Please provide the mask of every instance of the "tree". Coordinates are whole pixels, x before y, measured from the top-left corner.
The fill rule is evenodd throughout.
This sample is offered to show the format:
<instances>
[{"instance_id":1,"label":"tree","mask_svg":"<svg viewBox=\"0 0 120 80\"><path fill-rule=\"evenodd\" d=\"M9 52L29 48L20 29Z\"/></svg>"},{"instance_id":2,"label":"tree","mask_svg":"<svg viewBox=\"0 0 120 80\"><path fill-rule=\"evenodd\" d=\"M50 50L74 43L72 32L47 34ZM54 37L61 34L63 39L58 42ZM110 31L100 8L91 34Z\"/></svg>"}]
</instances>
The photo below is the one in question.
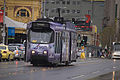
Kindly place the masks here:
<instances>
[{"instance_id":1,"label":"tree","mask_svg":"<svg viewBox=\"0 0 120 80\"><path fill-rule=\"evenodd\" d=\"M107 46L111 46L112 42L115 41L115 27L108 26L110 27L105 27L101 33L100 34L100 40L103 48L104 47L107 45Z\"/></svg>"}]
</instances>

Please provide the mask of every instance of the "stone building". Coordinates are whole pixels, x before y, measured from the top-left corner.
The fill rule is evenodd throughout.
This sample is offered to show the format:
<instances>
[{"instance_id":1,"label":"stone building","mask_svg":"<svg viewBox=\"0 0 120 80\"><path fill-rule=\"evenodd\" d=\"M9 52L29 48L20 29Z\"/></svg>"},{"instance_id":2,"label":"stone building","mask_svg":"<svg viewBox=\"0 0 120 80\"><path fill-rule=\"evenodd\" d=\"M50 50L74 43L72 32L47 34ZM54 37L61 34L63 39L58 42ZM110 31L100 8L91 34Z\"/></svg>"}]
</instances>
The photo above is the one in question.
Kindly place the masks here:
<instances>
[{"instance_id":1,"label":"stone building","mask_svg":"<svg viewBox=\"0 0 120 80\"><path fill-rule=\"evenodd\" d=\"M41 0L6 0L6 16L7 16L12 19L16 21L17 21L21 22L26 23L30 21L34 20L40 17L41 15ZM0 0L0 9L2 10L3 9L4 1L5 0Z\"/></svg>"},{"instance_id":2,"label":"stone building","mask_svg":"<svg viewBox=\"0 0 120 80\"><path fill-rule=\"evenodd\" d=\"M92 15L91 16L92 20L92 24L97 25L99 33L102 29L102 25L103 21L102 22L104 15L104 0L46 0L45 5L45 16L53 17L58 16L58 13L57 9L60 8L61 8L61 16L65 18L66 19L71 20L73 18L80 19L84 19L86 14Z\"/></svg>"},{"instance_id":3,"label":"stone building","mask_svg":"<svg viewBox=\"0 0 120 80\"><path fill-rule=\"evenodd\" d=\"M111 26L115 26L115 0L105 0L104 13L104 20L103 18L104 24L103 23L104 27Z\"/></svg>"},{"instance_id":4,"label":"stone building","mask_svg":"<svg viewBox=\"0 0 120 80\"><path fill-rule=\"evenodd\" d=\"M120 36L119 38L120 32L120 0L107 0L105 1L105 5L104 12L105 12L104 17L104 26L107 27L114 27L115 29L115 33L114 38L115 40L113 41L120 41Z\"/></svg>"},{"instance_id":5,"label":"stone building","mask_svg":"<svg viewBox=\"0 0 120 80\"><path fill-rule=\"evenodd\" d=\"M41 17L41 0L5 0L6 4L5 2L6 6L5 13L6 13L5 15L10 18L16 21L26 23L30 21L36 20L36 19ZM24 40L22 39L25 39L25 31L27 30L20 28L15 28L15 37L13 41L12 37L9 41L8 39L8 42L16 42L18 43ZM0 0L0 10L3 10L4 8L4 0ZM6 38L10 36L6 35ZM10 27L15 27L13 26L7 26ZM6 30L7 34L8 34L8 33Z\"/></svg>"}]
</instances>

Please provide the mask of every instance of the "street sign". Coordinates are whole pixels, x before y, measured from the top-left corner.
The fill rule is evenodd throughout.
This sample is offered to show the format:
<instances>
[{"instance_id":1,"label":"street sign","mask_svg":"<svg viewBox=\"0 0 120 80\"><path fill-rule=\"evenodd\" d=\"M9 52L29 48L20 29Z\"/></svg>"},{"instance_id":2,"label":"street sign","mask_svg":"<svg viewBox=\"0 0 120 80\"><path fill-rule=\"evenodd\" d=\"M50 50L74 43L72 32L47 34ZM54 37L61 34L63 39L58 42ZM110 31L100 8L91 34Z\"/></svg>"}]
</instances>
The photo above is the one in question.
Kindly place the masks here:
<instances>
[{"instance_id":1,"label":"street sign","mask_svg":"<svg viewBox=\"0 0 120 80\"><path fill-rule=\"evenodd\" d=\"M5 37L6 33L2 33L2 36Z\"/></svg>"},{"instance_id":2,"label":"street sign","mask_svg":"<svg viewBox=\"0 0 120 80\"><path fill-rule=\"evenodd\" d=\"M0 23L3 23L3 10L0 10Z\"/></svg>"},{"instance_id":3,"label":"street sign","mask_svg":"<svg viewBox=\"0 0 120 80\"><path fill-rule=\"evenodd\" d=\"M15 36L15 27L8 27L8 36Z\"/></svg>"}]
</instances>

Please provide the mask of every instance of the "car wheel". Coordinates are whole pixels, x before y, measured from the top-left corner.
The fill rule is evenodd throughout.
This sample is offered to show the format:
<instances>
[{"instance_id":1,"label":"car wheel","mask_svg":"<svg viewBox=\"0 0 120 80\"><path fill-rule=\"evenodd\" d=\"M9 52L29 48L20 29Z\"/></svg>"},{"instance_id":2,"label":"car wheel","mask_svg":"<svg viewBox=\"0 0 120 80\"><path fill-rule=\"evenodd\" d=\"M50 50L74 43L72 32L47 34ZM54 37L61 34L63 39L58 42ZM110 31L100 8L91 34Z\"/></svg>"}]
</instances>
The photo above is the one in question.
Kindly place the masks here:
<instances>
[{"instance_id":1,"label":"car wheel","mask_svg":"<svg viewBox=\"0 0 120 80\"><path fill-rule=\"evenodd\" d=\"M2 59L2 61L5 61L5 59Z\"/></svg>"},{"instance_id":2,"label":"car wheel","mask_svg":"<svg viewBox=\"0 0 120 80\"><path fill-rule=\"evenodd\" d=\"M10 61L10 56L9 54L7 61Z\"/></svg>"},{"instance_id":3,"label":"car wheel","mask_svg":"<svg viewBox=\"0 0 120 80\"><path fill-rule=\"evenodd\" d=\"M13 61L16 59L13 59L15 58L11 59Z\"/></svg>"}]
</instances>

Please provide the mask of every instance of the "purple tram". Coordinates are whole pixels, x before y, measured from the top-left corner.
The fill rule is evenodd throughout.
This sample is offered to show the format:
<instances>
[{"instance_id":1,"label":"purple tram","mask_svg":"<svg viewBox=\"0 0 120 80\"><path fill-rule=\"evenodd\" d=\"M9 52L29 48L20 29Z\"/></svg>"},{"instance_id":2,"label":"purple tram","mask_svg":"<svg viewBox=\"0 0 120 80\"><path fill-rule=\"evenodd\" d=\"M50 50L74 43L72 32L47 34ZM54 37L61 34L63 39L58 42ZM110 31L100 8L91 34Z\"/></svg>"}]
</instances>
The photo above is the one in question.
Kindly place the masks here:
<instances>
[{"instance_id":1,"label":"purple tram","mask_svg":"<svg viewBox=\"0 0 120 80\"><path fill-rule=\"evenodd\" d=\"M46 64L50 63L52 64L65 63L63 64L67 65L72 62L75 62L76 60L76 56L77 50L76 52L77 46L77 42L76 31L73 23L69 22L65 22L64 24L52 21L32 21L34 22L29 22L27 25L27 32L26 49L25 59L28 63L29 61L34 66L40 64Z\"/></svg>"}]
</instances>

